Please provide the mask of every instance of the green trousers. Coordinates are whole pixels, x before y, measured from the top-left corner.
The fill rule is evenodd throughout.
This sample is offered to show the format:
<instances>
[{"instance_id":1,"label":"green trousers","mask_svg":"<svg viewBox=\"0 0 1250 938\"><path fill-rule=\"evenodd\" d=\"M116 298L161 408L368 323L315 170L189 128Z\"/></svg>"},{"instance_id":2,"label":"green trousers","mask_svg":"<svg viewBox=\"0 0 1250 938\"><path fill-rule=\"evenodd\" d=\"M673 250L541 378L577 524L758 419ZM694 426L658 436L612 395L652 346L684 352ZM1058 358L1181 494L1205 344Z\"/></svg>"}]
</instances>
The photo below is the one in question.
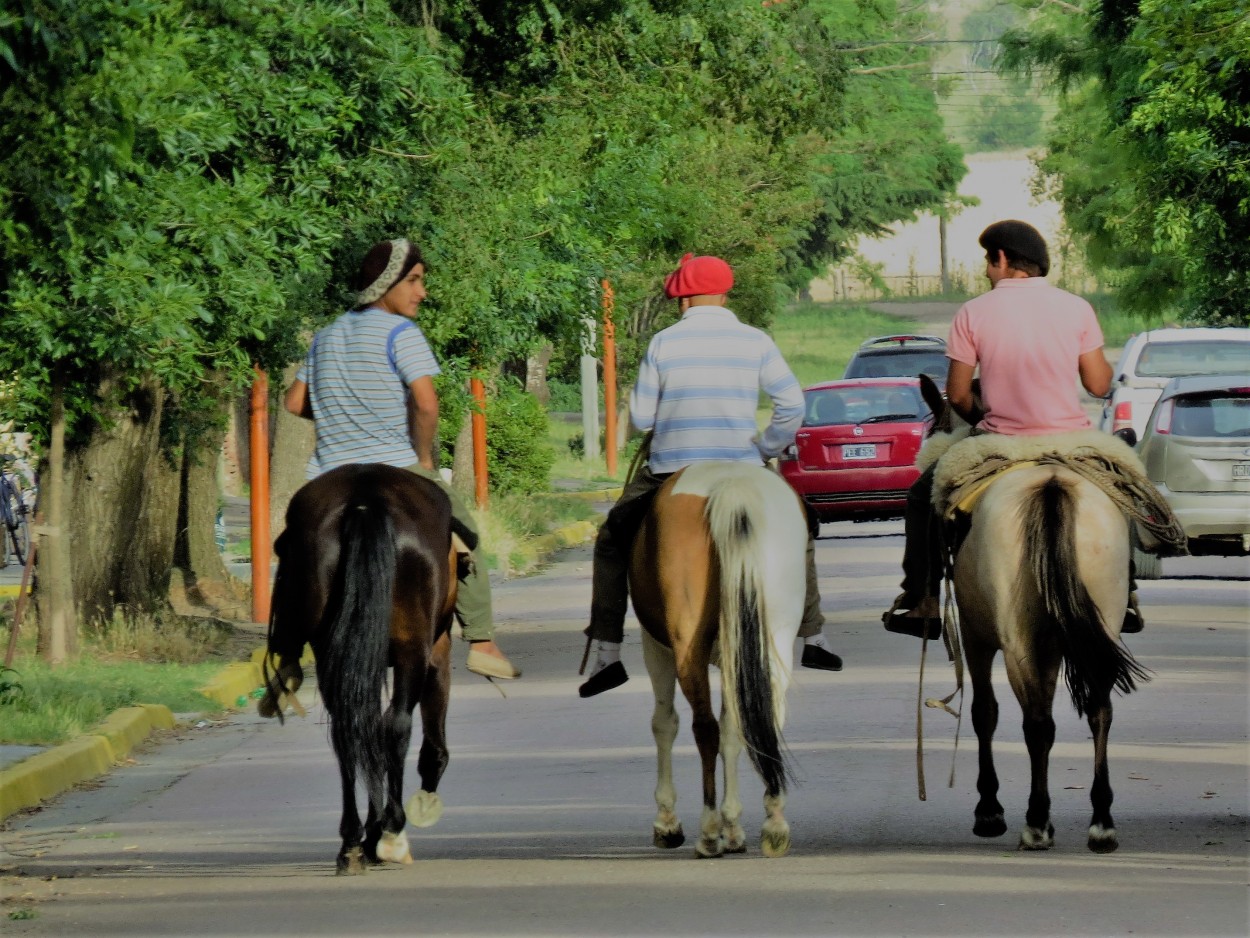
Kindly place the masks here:
<instances>
[{"instance_id":1,"label":"green trousers","mask_svg":"<svg viewBox=\"0 0 1250 938\"><path fill-rule=\"evenodd\" d=\"M491 590L487 566L483 557L480 544L471 552L472 570L459 584L455 612L461 623L463 639L467 641L493 640L494 630ZM415 465L407 468L413 473L434 482L450 498L452 515L476 535L479 531L465 500L436 472Z\"/></svg>"}]
</instances>

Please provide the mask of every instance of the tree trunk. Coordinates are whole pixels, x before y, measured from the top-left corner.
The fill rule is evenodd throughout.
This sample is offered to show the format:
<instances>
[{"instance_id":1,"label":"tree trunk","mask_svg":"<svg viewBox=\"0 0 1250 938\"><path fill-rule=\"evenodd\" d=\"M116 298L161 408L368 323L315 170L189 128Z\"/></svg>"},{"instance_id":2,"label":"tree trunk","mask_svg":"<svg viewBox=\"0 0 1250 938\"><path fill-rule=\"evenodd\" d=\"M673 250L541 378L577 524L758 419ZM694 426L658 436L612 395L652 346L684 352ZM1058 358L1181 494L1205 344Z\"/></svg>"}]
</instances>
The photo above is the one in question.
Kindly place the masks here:
<instances>
[{"instance_id":1,"label":"tree trunk","mask_svg":"<svg viewBox=\"0 0 1250 938\"><path fill-rule=\"evenodd\" d=\"M549 363L553 355L553 346L547 342L526 360L526 371L525 390L537 398L544 408L548 406L550 399L550 392L547 380Z\"/></svg>"},{"instance_id":2,"label":"tree trunk","mask_svg":"<svg viewBox=\"0 0 1250 938\"><path fill-rule=\"evenodd\" d=\"M69 532L66 522L65 433L64 384L59 370L54 370L52 384L50 424L50 443L46 478L41 479L43 511L46 521L46 530L42 535L38 560L39 584L37 595L39 618L37 649L40 656L53 665L64 663L77 652L77 625L74 600L74 583Z\"/></svg>"},{"instance_id":3,"label":"tree trunk","mask_svg":"<svg viewBox=\"0 0 1250 938\"><path fill-rule=\"evenodd\" d=\"M72 544L75 600L85 620L110 619L117 604L138 610L150 610L166 603L172 566L179 504L181 466L172 464L162 451L159 440L164 392L151 382L130 394L122 411L111 416L108 430L97 430L87 446L70 454L67 461L68 527Z\"/></svg>"},{"instance_id":4,"label":"tree trunk","mask_svg":"<svg viewBox=\"0 0 1250 938\"><path fill-rule=\"evenodd\" d=\"M456 491L460 492L471 505L475 501L475 481L472 434L472 415L468 414L464 418L455 442L452 467L453 475L452 484Z\"/></svg>"}]
</instances>

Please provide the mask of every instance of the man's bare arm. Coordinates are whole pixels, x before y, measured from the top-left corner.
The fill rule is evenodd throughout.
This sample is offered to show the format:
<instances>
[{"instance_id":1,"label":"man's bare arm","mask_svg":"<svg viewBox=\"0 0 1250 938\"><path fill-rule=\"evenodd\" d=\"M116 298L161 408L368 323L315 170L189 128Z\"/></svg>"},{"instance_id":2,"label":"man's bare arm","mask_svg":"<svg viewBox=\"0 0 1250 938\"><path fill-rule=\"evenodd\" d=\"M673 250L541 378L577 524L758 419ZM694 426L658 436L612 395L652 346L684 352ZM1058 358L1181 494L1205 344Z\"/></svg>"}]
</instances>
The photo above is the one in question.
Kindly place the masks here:
<instances>
[{"instance_id":1,"label":"man's bare arm","mask_svg":"<svg viewBox=\"0 0 1250 938\"><path fill-rule=\"evenodd\" d=\"M437 434L439 414L439 402L432 377L426 376L413 381L410 385L411 394L410 405L410 438L420 466L431 471L435 469L433 449Z\"/></svg>"},{"instance_id":2,"label":"man's bare arm","mask_svg":"<svg viewBox=\"0 0 1250 938\"><path fill-rule=\"evenodd\" d=\"M1090 395L1096 398L1104 398L1110 393L1113 370L1105 355L1104 351L1101 347L1081 355L1078 360L1078 369L1082 385Z\"/></svg>"},{"instance_id":3,"label":"man's bare arm","mask_svg":"<svg viewBox=\"0 0 1250 938\"><path fill-rule=\"evenodd\" d=\"M304 381L296 380L287 390L284 401L284 405L286 410L296 416L311 420L313 417L313 413L307 385Z\"/></svg>"},{"instance_id":4,"label":"man's bare arm","mask_svg":"<svg viewBox=\"0 0 1250 938\"><path fill-rule=\"evenodd\" d=\"M946 389L948 401L957 414L967 422L975 425L984 416L980 411L973 386L974 365L952 360L947 379Z\"/></svg>"}]
</instances>

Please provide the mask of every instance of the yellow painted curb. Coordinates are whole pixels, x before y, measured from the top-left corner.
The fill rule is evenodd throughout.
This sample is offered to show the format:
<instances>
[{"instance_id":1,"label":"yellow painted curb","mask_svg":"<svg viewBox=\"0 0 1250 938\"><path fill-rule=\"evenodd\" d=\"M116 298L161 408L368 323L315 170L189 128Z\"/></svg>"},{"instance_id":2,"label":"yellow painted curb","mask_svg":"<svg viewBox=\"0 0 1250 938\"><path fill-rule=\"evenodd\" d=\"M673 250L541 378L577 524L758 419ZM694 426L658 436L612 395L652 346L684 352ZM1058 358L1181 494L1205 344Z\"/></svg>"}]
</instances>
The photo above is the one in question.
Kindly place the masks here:
<instances>
[{"instance_id":1,"label":"yellow painted curb","mask_svg":"<svg viewBox=\"0 0 1250 938\"><path fill-rule=\"evenodd\" d=\"M262 684L261 665L255 660L244 662L236 662L228 665L204 686L199 691L225 709L234 709L239 707L239 698L246 698Z\"/></svg>"},{"instance_id":2,"label":"yellow painted curb","mask_svg":"<svg viewBox=\"0 0 1250 938\"><path fill-rule=\"evenodd\" d=\"M172 728L174 723L173 713L164 705L143 705L115 711L92 733L26 759L0 772L0 821L21 809L35 806L41 801L59 794L78 784L106 773L155 727Z\"/></svg>"},{"instance_id":3,"label":"yellow painted curb","mask_svg":"<svg viewBox=\"0 0 1250 938\"><path fill-rule=\"evenodd\" d=\"M20 588L20 584L2 584L0 587L0 598L14 598L19 594Z\"/></svg>"}]
</instances>

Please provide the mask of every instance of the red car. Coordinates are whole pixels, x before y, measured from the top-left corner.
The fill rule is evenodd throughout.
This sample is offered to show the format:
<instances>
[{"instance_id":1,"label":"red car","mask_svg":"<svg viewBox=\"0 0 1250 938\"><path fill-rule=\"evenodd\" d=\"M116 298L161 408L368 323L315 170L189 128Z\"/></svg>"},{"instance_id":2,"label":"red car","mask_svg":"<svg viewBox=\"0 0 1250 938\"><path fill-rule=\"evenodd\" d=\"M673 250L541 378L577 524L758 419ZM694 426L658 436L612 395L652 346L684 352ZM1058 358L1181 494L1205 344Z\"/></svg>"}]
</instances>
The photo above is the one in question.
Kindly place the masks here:
<instances>
[{"instance_id":1,"label":"red car","mask_svg":"<svg viewBox=\"0 0 1250 938\"><path fill-rule=\"evenodd\" d=\"M805 388L806 413L793 445L779 459L781 474L823 521L893 519L903 515L908 490L919 474L914 462L932 419L914 377L840 379Z\"/></svg>"}]
</instances>

